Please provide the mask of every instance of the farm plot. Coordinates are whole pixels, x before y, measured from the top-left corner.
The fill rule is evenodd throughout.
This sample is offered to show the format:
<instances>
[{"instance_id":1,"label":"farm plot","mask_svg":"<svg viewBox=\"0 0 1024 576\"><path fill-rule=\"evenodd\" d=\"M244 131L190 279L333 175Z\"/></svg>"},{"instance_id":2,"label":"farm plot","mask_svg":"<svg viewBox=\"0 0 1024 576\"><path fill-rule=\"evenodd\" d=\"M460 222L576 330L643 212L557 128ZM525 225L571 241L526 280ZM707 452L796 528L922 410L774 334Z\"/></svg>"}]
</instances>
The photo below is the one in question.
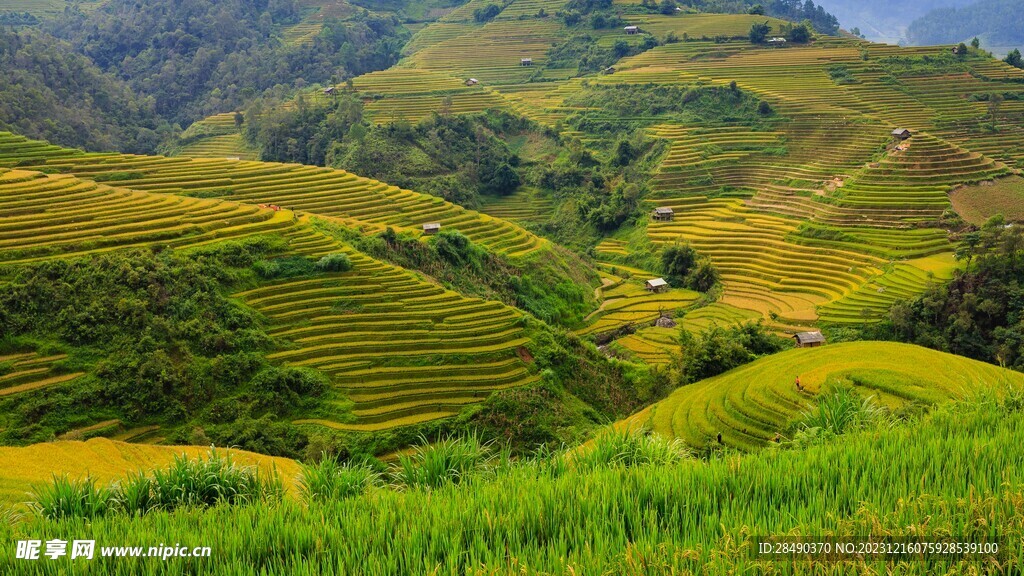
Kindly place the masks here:
<instances>
[{"instance_id":1,"label":"farm plot","mask_svg":"<svg viewBox=\"0 0 1024 576\"><path fill-rule=\"evenodd\" d=\"M473 77L488 85L520 83L528 80L534 72L534 67L542 64L551 45L560 39L561 24L553 18L527 20L496 20L487 24L471 35L457 36L421 49L404 60L399 66L444 72L459 77ZM521 66L521 58L531 58L534 66Z\"/></svg>"},{"instance_id":2,"label":"farm plot","mask_svg":"<svg viewBox=\"0 0 1024 576\"><path fill-rule=\"evenodd\" d=\"M642 283L653 276L643 275L627 281L621 280L603 290L603 301L600 308L588 318L588 324L576 332L580 334L598 334L612 331L627 325L639 326L652 323L663 315L673 316L674 312L692 305L699 297L698 293L690 290L672 289L666 292L656 294L646 291Z\"/></svg>"},{"instance_id":3,"label":"farm plot","mask_svg":"<svg viewBox=\"0 0 1024 576\"><path fill-rule=\"evenodd\" d=\"M348 252L355 268L347 273L273 284L236 295L272 321L272 334L291 343L288 348L270 355L273 360L296 366L314 367L329 374L337 387L352 404L351 418L299 422L355 431L379 430L452 416L469 404L480 402L496 390L524 385L536 379L519 353L529 342L522 313L499 303L468 298L418 279L404 270L374 260L344 247L334 249ZM346 401L339 414L349 411Z\"/></svg>"},{"instance_id":4,"label":"farm plot","mask_svg":"<svg viewBox=\"0 0 1024 576\"><path fill-rule=\"evenodd\" d=\"M776 433L782 433L811 403L815 396L835 384L845 383L891 407L898 407L915 401L929 404L1008 383L1024 386L1024 375L974 360L906 344L871 342L856 342L787 351L764 358L716 377L678 389L666 399L619 423L619 427L647 427L664 436L678 438L697 449L713 446L719 433L725 445L743 450L752 450L770 443ZM797 391L793 381L798 375L805 390Z\"/></svg>"},{"instance_id":5,"label":"farm plot","mask_svg":"<svg viewBox=\"0 0 1024 576\"><path fill-rule=\"evenodd\" d=\"M294 225L293 214L287 211L276 212L254 206L222 201L154 194L117 188L67 175L48 175L37 172L0 169L0 201L6 207L0 221L0 261L14 261L54 256L100 252L130 246L157 243L173 246L184 246L233 237L286 229Z\"/></svg>"},{"instance_id":6,"label":"farm plot","mask_svg":"<svg viewBox=\"0 0 1024 576\"><path fill-rule=\"evenodd\" d=\"M84 374L80 372L69 372L59 369L59 362L67 358L66 354L41 355L35 352L19 352L17 353L0 354L0 398L26 392L50 387L69 382Z\"/></svg>"},{"instance_id":7,"label":"farm plot","mask_svg":"<svg viewBox=\"0 0 1024 576\"><path fill-rule=\"evenodd\" d=\"M951 193L951 201L957 212L966 220L976 225L981 225L989 218L997 214L1001 214L1009 221L1024 221L1024 179L1015 176L960 188Z\"/></svg>"},{"instance_id":8,"label":"farm plot","mask_svg":"<svg viewBox=\"0 0 1024 576\"><path fill-rule=\"evenodd\" d=\"M212 196L250 204L272 204L288 209L274 217L278 221L294 209L344 219L357 226L388 227L417 231L426 223L439 222L446 228L456 229L475 241L493 250L515 256L529 253L545 247L544 241L514 224L459 207L439 198L402 189L335 169L298 165L227 160L171 158L110 154L86 154L76 150L62 149L0 133L0 167L6 162L71 173L83 179L117 178L117 186L137 191L184 196ZM250 206L236 210L255 210Z\"/></svg>"}]
</instances>

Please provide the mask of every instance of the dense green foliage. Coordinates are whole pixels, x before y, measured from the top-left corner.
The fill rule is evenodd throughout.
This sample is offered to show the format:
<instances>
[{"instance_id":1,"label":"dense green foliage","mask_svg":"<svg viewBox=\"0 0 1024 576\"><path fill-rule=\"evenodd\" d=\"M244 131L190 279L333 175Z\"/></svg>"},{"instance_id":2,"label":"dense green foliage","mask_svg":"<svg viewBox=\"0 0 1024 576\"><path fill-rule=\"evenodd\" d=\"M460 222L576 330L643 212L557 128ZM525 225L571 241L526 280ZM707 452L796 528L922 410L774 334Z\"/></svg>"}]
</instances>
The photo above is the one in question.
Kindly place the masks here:
<instances>
[{"instance_id":1,"label":"dense green foliage","mask_svg":"<svg viewBox=\"0 0 1024 576\"><path fill-rule=\"evenodd\" d=\"M247 140L260 151L261 159L267 161L291 162L313 165L326 165L329 153L334 143L342 140L356 127L363 127L363 116L362 103L351 94L341 94L334 98L311 101L301 94L297 97L294 107L285 107L282 100L268 99L257 100L245 113L243 128Z\"/></svg>"},{"instance_id":2,"label":"dense green foliage","mask_svg":"<svg viewBox=\"0 0 1024 576\"><path fill-rule=\"evenodd\" d=\"M136 97L122 81L101 71L85 57L75 54L67 44L39 32L15 32L0 27L0 116L0 130L10 130L32 138L45 139L67 146L96 150L114 150L138 153L153 152L170 130L167 124L157 119L152 100Z\"/></svg>"},{"instance_id":3,"label":"dense green foliage","mask_svg":"<svg viewBox=\"0 0 1024 576\"><path fill-rule=\"evenodd\" d=\"M196 533L216 552L202 563L204 571L249 573L254 565L275 573L301 574L348 573L450 573L534 571L552 574L811 573L814 569L803 561L769 562L753 558L754 537L804 533L885 538L944 535L964 542L1001 542L1001 559L916 558L887 565L878 561L828 564L830 573L847 574L886 570L915 575L980 571L999 574L1001 566L1024 563L1020 522L1024 492L1021 462L1024 457L1024 418L1019 397L1000 402L983 400L944 407L906 426L866 430L800 449L774 449L743 456L729 455L707 461L677 458L664 441L614 436L595 442L596 456L553 453L514 463L494 457L454 482L396 490L369 486L367 495L302 503L289 500L198 511L156 512L139 517L51 520L30 516L25 522L0 525L4 541L35 537L95 540L108 543L195 542ZM128 570L142 574L179 574L195 568L189 559L166 560L111 558L92 561L100 571ZM71 560L37 561L32 567L44 575L62 573ZM0 570L14 566L13 554L0 558ZM354 547L324 546L322 542L350 542Z\"/></svg>"},{"instance_id":4,"label":"dense green foliage","mask_svg":"<svg viewBox=\"0 0 1024 576\"><path fill-rule=\"evenodd\" d=\"M1024 45L1024 27L1020 26L1021 12L1020 3L1015 0L980 0L966 6L937 8L911 23L906 32L908 40L916 44L952 44L974 36L983 36L987 46L1017 46Z\"/></svg>"},{"instance_id":5,"label":"dense green foliage","mask_svg":"<svg viewBox=\"0 0 1024 576\"><path fill-rule=\"evenodd\" d=\"M687 243L671 245L661 252L661 266L663 275L670 284L677 287L683 287L702 292L709 292L719 282L719 274L707 257L701 256Z\"/></svg>"},{"instance_id":6,"label":"dense green foliage","mask_svg":"<svg viewBox=\"0 0 1024 576\"><path fill-rule=\"evenodd\" d=\"M959 271L950 283L934 286L913 301L899 303L893 307L887 322L875 329L881 335L1017 369L1024 370L1024 234L1020 226L1005 227L1000 217L995 217L979 231L967 234L958 256L966 262L966 270Z\"/></svg>"},{"instance_id":7,"label":"dense green foliage","mask_svg":"<svg viewBox=\"0 0 1024 576\"><path fill-rule=\"evenodd\" d=\"M284 415L314 411L327 390L323 375L306 369L270 367L263 354L274 346L257 314L226 296L231 288L253 282L257 271L274 268L267 263L284 244L269 237L221 244L187 253L153 250L132 250L73 260L58 260L20 267L0 290L0 345L5 351L39 347L71 351L63 370L86 370L90 375L67 386L3 399L0 408L8 421L2 437L6 443L38 442L86 424L115 417L127 426L158 423L176 432L178 442L230 444L272 454L296 454L305 441L290 425L276 423Z\"/></svg>"},{"instance_id":8,"label":"dense green foliage","mask_svg":"<svg viewBox=\"0 0 1024 576\"><path fill-rule=\"evenodd\" d=\"M741 325L724 328L716 324L695 334L685 329L680 330L681 354L675 362L677 383L681 385L688 384L723 373L742 365L753 361L762 356L782 351L791 347L793 342L774 334L760 322L749 322Z\"/></svg>"},{"instance_id":9,"label":"dense green foliage","mask_svg":"<svg viewBox=\"0 0 1024 576\"><path fill-rule=\"evenodd\" d=\"M293 46L282 45L278 37L283 26L299 22L299 8L293 0L226 1L220 2L165 0L143 2L112 0L91 12L68 11L48 27L54 34L70 41L78 51L92 59L100 68L126 79L137 92L154 98L156 113L184 125L213 113L240 108L252 97L276 85L299 86L310 83L325 83L393 65L408 33L394 17L361 12L347 21L328 20L314 42Z\"/></svg>"},{"instance_id":10,"label":"dense green foliage","mask_svg":"<svg viewBox=\"0 0 1024 576\"><path fill-rule=\"evenodd\" d=\"M763 122L762 115L758 113L758 99L741 90L728 87L697 87L689 89L670 85L654 85L622 84L593 86L579 92L566 99L567 105L584 106L590 109L573 114L569 120L570 125L580 130L597 134L607 135L622 132L624 123L617 119L621 117L642 118L634 121L632 127L637 128L663 122L677 122L683 124L713 125L723 123L739 123L758 125Z\"/></svg>"}]
</instances>

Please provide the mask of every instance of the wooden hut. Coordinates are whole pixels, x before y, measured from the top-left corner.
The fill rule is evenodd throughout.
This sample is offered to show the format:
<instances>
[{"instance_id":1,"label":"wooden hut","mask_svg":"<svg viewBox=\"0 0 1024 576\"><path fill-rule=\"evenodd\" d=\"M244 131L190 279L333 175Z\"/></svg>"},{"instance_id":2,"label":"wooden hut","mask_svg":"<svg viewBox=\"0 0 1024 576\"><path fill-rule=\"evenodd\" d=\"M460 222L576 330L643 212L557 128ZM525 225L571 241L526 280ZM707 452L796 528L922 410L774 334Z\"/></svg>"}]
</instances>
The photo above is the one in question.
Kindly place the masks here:
<instances>
[{"instance_id":1,"label":"wooden hut","mask_svg":"<svg viewBox=\"0 0 1024 576\"><path fill-rule=\"evenodd\" d=\"M427 223L422 226L423 233L426 235L432 235L436 234L440 231L442 227L440 223Z\"/></svg>"},{"instance_id":2,"label":"wooden hut","mask_svg":"<svg viewBox=\"0 0 1024 576\"><path fill-rule=\"evenodd\" d=\"M674 212L672 208L668 207L656 207L652 213L652 218L657 221L672 221L674 217Z\"/></svg>"},{"instance_id":3,"label":"wooden hut","mask_svg":"<svg viewBox=\"0 0 1024 576\"><path fill-rule=\"evenodd\" d=\"M666 291L670 288L668 284L663 278L657 278L646 281L645 285L645 289L650 292L655 293L661 293Z\"/></svg>"},{"instance_id":4,"label":"wooden hut","mask_svg":"<svg viewBox=\"0 0 1024 576\"><path fill-rule=\"evenodd\" d=\"M826 344L826 339L820 331L812 331L810 332L801 332L793 335L793 337L798 348L820 347Z\"/></svg>"}]
</instances>

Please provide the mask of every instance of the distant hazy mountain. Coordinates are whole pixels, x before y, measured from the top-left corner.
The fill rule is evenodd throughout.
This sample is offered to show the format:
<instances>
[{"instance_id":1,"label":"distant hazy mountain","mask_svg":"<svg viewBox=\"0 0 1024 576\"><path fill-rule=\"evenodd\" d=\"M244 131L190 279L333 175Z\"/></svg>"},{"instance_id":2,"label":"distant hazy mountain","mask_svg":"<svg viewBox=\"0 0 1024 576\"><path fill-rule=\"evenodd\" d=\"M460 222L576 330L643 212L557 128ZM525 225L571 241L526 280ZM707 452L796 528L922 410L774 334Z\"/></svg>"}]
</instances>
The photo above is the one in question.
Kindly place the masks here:
<instances>
[{"instance_id":1,"label":"distant hazy mountain","mask_svg":"<svg viewBox=\"0 0 1024 576\"><path fill-rule=\"evenodd\" d=\"M907 30L906 37L911 44L947 44L965 41L974 37L979 37L984 47L994 49L1024 46L1024 25L1020 15L1024 10L1024 4L1019 0L982 0L964 7L936 9L911 23Z\"/></svg>"},{"instance_id":2,"label":"distant hazy mountain","mask_svg":"<svg viewBox=\"0 0 1024 576\"><path fill-rule=\"evenodd\" d=\"M881 41L896 42L904 38L908 26L915 20L924 16L935 9L964 6L970 4L971 0L821 0L817 2L838 18L842 27L847 30L858 28L867 38Z\"/></svg>"}]
</instances>

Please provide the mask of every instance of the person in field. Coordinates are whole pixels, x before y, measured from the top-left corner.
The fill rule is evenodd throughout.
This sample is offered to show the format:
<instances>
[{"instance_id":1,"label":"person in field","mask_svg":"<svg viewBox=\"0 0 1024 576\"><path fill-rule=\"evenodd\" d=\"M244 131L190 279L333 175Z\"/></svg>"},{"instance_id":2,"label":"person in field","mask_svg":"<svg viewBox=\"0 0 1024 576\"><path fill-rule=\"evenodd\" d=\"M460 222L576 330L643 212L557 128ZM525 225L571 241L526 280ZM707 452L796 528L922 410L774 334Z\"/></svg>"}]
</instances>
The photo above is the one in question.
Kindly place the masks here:
<instances>
[{"instance_id":1,"label":"person in field","mask_svg":"<svg viewBox=\"0 0 1024 576\"><path fill-rule=\"evenodd\" d=\"M795 379L795 386L798 392L802 392L804 389L802 384L801 383L799 375L797 375Z\"/></svg>"}]
</instances>

